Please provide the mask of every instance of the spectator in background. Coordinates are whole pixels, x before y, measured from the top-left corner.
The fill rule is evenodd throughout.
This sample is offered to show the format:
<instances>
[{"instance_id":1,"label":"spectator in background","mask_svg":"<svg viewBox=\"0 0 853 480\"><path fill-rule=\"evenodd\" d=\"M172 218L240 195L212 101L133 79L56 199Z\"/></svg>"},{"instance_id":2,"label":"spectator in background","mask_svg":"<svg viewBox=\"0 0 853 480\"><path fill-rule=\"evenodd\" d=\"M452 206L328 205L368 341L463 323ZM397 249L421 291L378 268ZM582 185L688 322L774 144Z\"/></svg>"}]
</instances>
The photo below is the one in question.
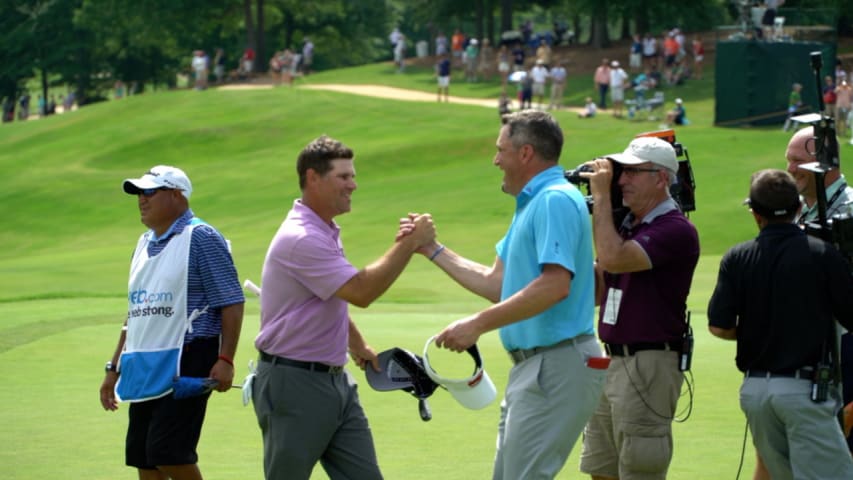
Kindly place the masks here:
<instances>
[{"instance_id":1,"label":"spectator in background","mask_svg":"<svg viewBox=\"0 0 853 480\"><path fill-rule=\"evenodd\" d=\"M836 91L835 93L836 87L832 76L828 75L825 78L825 84L822 91L824 104L825 108L825 112L828 116L833 117L835 116L835 110L837 98Z\"/></svg>"},{"instance_id":2,"label":"spectator in background","mask_svg":"<svg viewBox=\"0 0 853 480\"><path fill-rule=\"evenodd\" d=\"M842 79L836 89L836 113L835 111L836 129L838 135L846 135L848 127L847 118L851 111L851 100L853 100L853 90L846 80Z\"/></svg>"},{"instance_id":3,"label":"spectator in background","mask_svg":"<svg viewBox=\"0 0 853 480\"><path fill-rule=\"evenodd\" d=\"M394 50L394 59L395 63L398 68L398 73L402 73L405 68L405 57L407 45L406 44L406 38L404 34L400 34L398 40L395 45Z\"/></svg>"},{"instance_id":4,"label":"spectator in background","mask_svg":"<svg viewBox=\"0 0 853 480\"><path fill-rule=\"evenodd\" d=\"M524 45L529 45L532 36L533 30L532 21L528 19L523 22L520 26L520 30L522 35Z\"/></svg>"},{"instance_id":5,"label":"spectator in background","mask_svg":"<svg viewBox=\"0 0 853 480\"><path fill-rule=\"evenodd\" d=\"M440 57L449 52L448 51L448 40L446 36L443 31L439 31L435 39L435 55Z\"/></svg>"},{"instance_id":6,"label":"spectator in background","mask_svg":"<svg viewBox=\"0 0 853 480\"><path fill-rule=\"evenodd\" d=\"M479 54L479 63L478 70L483 79L487 81L491 80L492 67L494 60L494 50L488 38L484 38L481 43L481 46Z\"/></svg>"},{"instance_id":7,"label":"spectator in background","mask_svg":"<svg viewBox=\"0 0 853 480\"><path fill-rule=\"evenodd\" d=\"M641 107L645 106L646 97L646 93L651 87L652 81L648 74L648 68L646 71L638 74L631 83L635 94L636 107ZM633 112L629 111L629 118Z\"/></svg>"},{"instance_id":8,"label":"spectator in background","mask_svg":"<svg viewBox=\"0 0 853 480\"><path fill-rule=\"evenodd\" d=\"M790 91L786 120L783 126L783 131L788 131L793 122L791 117L795 116L802 106L801 91L802 85L798 83L793 83L791 93Z\"/></svg>"},{"instance_id":9,"label":"spectator in background","mask_svg":"<svg viewBox=\"0 0 853 480\"><path fill-rule=\"evenodd\" d=\"M629 62L629 67L633 72L641 68L642 68L642 61L643 43L641 38L639 34L634 34L630 49Z\"/></svg>"},{"instance_id":10,"label":"spectator in background","mask_svg":"<svg viewBox=\"0 0 853 480\"><path fill-rule=\"evenodd\" d=\"M27 120L29 115L30 96L28 92L24 91L19 100L19 107L18 120Z\"/></svg>"},{"instance_id":11,"label":"spectator in background","mask_svg":"<svg viewBox=\"0 0 853 480\"><path fill-rule=\"evenodd\" d=\"M692 41L692 47L694 71L697 79L701 80L703 76L703 72L704 58L705 52L703 43L700 37L697 34Z\"/></svg>"},{"instance_id":12,"label":"spectator in background","mask_svg":"<svg viewBox=\"0 0 853 480\"><path fill-rule=\"evenodd\" d=\"M551 69L550 75L551 79L551 94L548 109L559 109L562 105L564 91L566 83L567 73L563 62L559 62L555 67Z\"/></svg>"},{"instance_id":13,"label":"spectator in background","mask_svg":"<svg viewBox=\"0 0 853 480\"><path fill-rule=\"evenodd\" d=\"M13 98L8 97L4 97L2 104L2 122L6 123L14 121L15 102Z\"/></svg>"},{"instance_id":14,"label":"spectator in background","mask_svg":"<svg viewBox=\"0 0 853 480\"><path fill-rule=\"evenodd\" d=\"M463 60L463 56L465 45L466 38L464 34L461 29L457 28L451 38L451 47L452 55L457 64L461 64Z\"/></svg>"},{"instance_id":15,"label":"spectator in background","mask_svg":"<svg viewBox=\"0 0 853 480\"><path fill-rule=\"evenodd\" d=\"M533 77L529 72L525 72L525 75L520 79L519 84L520 89L519 94L519 110L529 109L532 108L533 84L534 82Z\"/></svg>"},{"instance_id":16,"label":"spectator in background","mask_svg":"<svg viewBox=\"0 0 853 480\"><path fill-rule=\"evenodd\" d=\"M280 79L280 83L283 83L287 85L292 85L292 67L294 60L293 52L288 48L281 52L277 52L277 56L275 57L278 70L277 71Z\"/></svg>"},{"instance_id":17,"label":"spectator in background","mask_svg":"<svg viewBox=\"0 0 853 480\"><path fill-rule=\"evenodd\" d=\"M70 91L66 96L64 100L63 108L64 112L68 112L72 110L75 102L76 95L74 91Z\"/></svg>"},{"instance_id":18,"label":"spectator in background","mask_svg":"<svg viewBox=\"0 0 853 480\"><path fill-rule=\"evenodd\" d=\"M525 71L525 52L523 44L517 43L512 51L513 61L513 71Z\"/></svg>"},{"instance_id":19,"label":"spectator in background","mask_svg":"<svg viewBox=\"0 0 853 480\"><path fill-rule=\"evenodd\" d=\"M840 58L836 58L835 71L835 83L840 84L842 80L846 80L847 76L846 72L843 67L843 64Z\"/></svg>"},{"instance_id":20,"label":"spectator in background","mask_svg":"<svg viewBox=\"0 0 853 480\"><path fill-rule=\"evenodd\" d=\"M680 98L676 98L674 108L667 113L666 126L670 127L674 125L684 125L686 118L686 111L683 104L683 100Z\"/></svg>"},{"instance_id":21,"label":"spectator in background","mask_svg":"<svg viewBox=\"0 0 853 480\"><path fill-rule=\"evenodd\" d=\"M118 100L123 98L125 94L125 87L124 83L120 80L116 80L114 84L114 99ZM43 115L46 112L42 112Z\"/></svg>"},{"instance_id":22,"label":"spectator in background","mask_svg":"<svg viewBox=\"0 0 853 480\"><path fill-rule=\"evenodd\" d=\"M241 58L240 65L240 69L238 73L240 74L242 78L247 78L253 73L255 54L254 50L250 47L246 47Z\"/></svg>"},{"instance_id":23,"label":"spectator in background","mask_svg":"<svg viewBox=\"0 0 853 480\"><path fill-rule=\"evenodd\" d=\"M680 47L673 32L671 32L665 36L663 48L664 52L665 75L667 82L671 85L675 83L674 74Z\"/></svg>"},{"instance_id":24,"label":"spectator in background","mask_svg":"<svg viewBox=\"0 0 853 480\"><path fill-rule=\"evenodd\" d=\"M546 87L546 83L549 76L549 72L545 65L543 60L537 60L536 65L531 70L529 75L531 76L533 81L532 90L533 97L537 98L536 102L540 110L544 105L544 98Z\"/></svg>"},{"instance_id":25,"label":"spectator in background","mask_svg":"<svg viewBox=\"0 0 853 480\"><path fill-rule=\"evenodd\" d=\"M467 82L477 82L477 71L479 48L477 39L470 39L464 53L465 75Z\"/></svg>"},{"instance_id":26,"label":"spectator in background","mask_svg":"<svg viewBox=\"0 0 853 480\"><path fill-rule=\"evenodd\" d=\"M223 49L217 47L214 59L214 73L216 80L216 84L221 84L223 81L225 70L225 64L226 62Z\"/></svg>"},{"instance_id":27,"label":"spectator in background","mask_svg":"<svg viewBox=\"0 0 853 480\"><path fill-rule=\"evenodd\" d=\"M438 102L441 102L443 92L444 96L445 102L449 102L449 86L451 78L451 61L448 53L444 53L441 57L440 61L436 64L436 71L438 86Z\"/></svg>"},{"instance_id":28,"label":"spectator in background","mask_svg":"<svg viewBox=\"0 0 853 480\"><path fill-rule=\"evenodd\" d=\"M403 35L400 31L398 27L394 27L392 31L389 35L389 42L391 46L392 56L396 56L396 48L398 43Z\"/></svg>"},{"instance_id":29,"label":"spectator in background","mask_svg":"<svg viewBox=\"0 0 853 480\"><path fill-rule=\"evenodd\" d=\"M606 109L606 99L610 84L611 79L609 61L607 58L603 58L601 63L594 73L594 82L599 94L599 100L598 107L602 109Z\"/></svg>"},{"instance_id":30,"label":"spectator in background","mask_svg":"<svg viewBox=\"0 0 853 480\"><path fill-rule=\"evenodd\" d=\"M596 106L591 97L586 97L585 101L585 105L582 111L578 115L579 118L591 118L595 116L597 110Z\"/></svg>"},{"instance_id":31,"label":"spectator in background","mask_svg":"<svg viewBox=\"0 0 853 480\"><path fill-rule=\"evenodd\" d=\"M610 84L611 98L613 102L612 108L614 117L622 117L624 100L624 90L629 77L627 73L621 67L618 61L614 60L611 64L610 73Z\"/></svg>"},{"instance_id":32,"label":"spectator in background","mask_svg":"<svg viewBox=\"0 0 853 480\"><path fill-rule=\"evenodd\" d=\"M208 62L203 50L195 50L191 65L194 75L194 81L195 79L194 88L197 90L203 90L207 88Z\"/></svg>"},{"instance_id":33,"label":"spectator in background","mask_svg":"<svg viewBox=\"0 0 853 480\"><path fill-rule=\"evenodd\" d=\"M654 70L657 69L657 58L658 54L657 47L657 40L650 33L646 33L643 40L643 60L646 67Z\"/></svg>"},{"instance_id":34,"label":"spectator in background","mask_svg":"<svg viewBox=\"0 0 853 480\"><path fill-rule=\"evenodd\" d=\"M677 27L672 30L672 33L678 45L678 51L676 55L676 61L682 61L686 56L686 50L685 45L686 41L685 36L681 30Z\"/></svg>"},{"instance_id":35,"label":"spectator in background","mask_svg":"<svg viewBox=\"0 0 853 480\"><path fill-rule=\"evenodd\" d=\"M510 68L510 55L506 45L501 45L497 55L497 69L501 77L501 81L502 93L506 93L506 89Z\"/></svg>"},{"instance_id":36,"label":"spectator in background","mask_svg":"<svg viewBox=\"0 0 853 480\"><path fill-rule=\"evenodd\" d=\"M305 37L303 46L302 51L301 66L301 70L303 75L309 75L313 64L314 52L314 45L309 37Z\"/></svg>"},{"instance_id":37,"label":"spectator in background","mask_svg":"<svg viewBox=\"0 0 853 480\"><path fill-rule=\"evenodd\" d=\"M552 64L552 51L546 40L542 39L536 51L536 58L537 62L541 60L546 68L550 68Z\"/></svg>"},{"instance_id":38,"label":"spectator in background","mask_svg":"<svg viewBox=\"0 0 853 480\"><path fill-rule=\"evenodd\" d=\"M300 70L302 63L302 54L298 50L294 50L292 54L292 58L290 70L290 81L292 86L293 79L300 75Z\"/></svg>"},{"instance_id":39,"label":"spectator in background","mask_svg":"<svg viewBox=\"0 0 853 480\"><path fill-rule=\"evenodd\" d=\"M784 3L784 0L764 0L763 3L766 8L762 17L761 23L763 28L763 34L765 39L770 40L774 39L774 24L778 8Z\"/></svg>"}]
</instances>

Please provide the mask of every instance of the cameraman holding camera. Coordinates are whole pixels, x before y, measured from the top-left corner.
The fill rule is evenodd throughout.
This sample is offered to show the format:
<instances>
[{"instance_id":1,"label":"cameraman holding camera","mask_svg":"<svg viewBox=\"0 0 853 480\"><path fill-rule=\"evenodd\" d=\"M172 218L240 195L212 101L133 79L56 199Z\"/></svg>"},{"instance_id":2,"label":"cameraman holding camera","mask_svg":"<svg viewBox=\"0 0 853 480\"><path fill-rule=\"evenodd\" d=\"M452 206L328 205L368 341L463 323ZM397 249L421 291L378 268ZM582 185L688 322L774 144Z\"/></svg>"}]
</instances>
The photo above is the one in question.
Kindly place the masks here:
<instances>
[{"instance_id":1,"label":"cameraman holding camera","mask_svg":"<svg viewBox=\"0 0 853 480\"><path fill-rule=\"evenodd\" d=\"M670 186L677 181L678 163L673 145L659 138L641 137L633 140L624 152L588 162L580 176L588 179L593 202L593 229L597 258L596 271L599 277L596 299L600 306L599 335L612 359L607 372L607 382L597 410L586 426L580 469L595 479L665 479L672 456L672 423L684 378L678 361L688 330L686 319L686 301L699 255L698 234L670 194ZM613 210L624 205L631 211L619 225L614 224ZM621 190L622 205L613 205L611 188Z\"/></svg>"},{"instance_id":2,"label":"cameraman holding camera","mask_svg":"<svg viewBox=\"0 0 853 480\"><path fill-rule=\"evenodd\" d=\"M726 253L721 261L717 283L708 306L709 330L716 337L737 341L736 366L745 374L740 393L740 401L760 457L773 479L853 479L853 464L836 417L840 405L837 378L833 382L832 366L826 362L827 345L835 341L835 317L847 327L853 327L853 279L841 254L829 244L806 233L793 223L800 208L798 185L789 173L779 170L762 170L752 176L748 203L760 231L756 239L735 246Z\"/></svg>"},{"instance_id":3,"label":"cameraman holding camera","mask_svg":"<svg viewBox=\"0 0 853 480\"><path fill-rule=\"evenodd\" d=\"M797 131L790 140L786 150L787 170L793 176L802 200L802 208L796 220L797 224L803 226L808 222L818 222L818 209L817 202L818 192L815 173L798 167L804 164L816 162L814 127L808 126ZM853 187L848 186L845 178L838 168L834 168L824 174L824 184L826 200L826 216L828 220L835 215L844 214L853 215ZM840 343L843 381L843 400L845 404L853 402L853 334L844 331ZM853 452L853 435L847 439L849 449Z\"/></svg>"}]
</instances>

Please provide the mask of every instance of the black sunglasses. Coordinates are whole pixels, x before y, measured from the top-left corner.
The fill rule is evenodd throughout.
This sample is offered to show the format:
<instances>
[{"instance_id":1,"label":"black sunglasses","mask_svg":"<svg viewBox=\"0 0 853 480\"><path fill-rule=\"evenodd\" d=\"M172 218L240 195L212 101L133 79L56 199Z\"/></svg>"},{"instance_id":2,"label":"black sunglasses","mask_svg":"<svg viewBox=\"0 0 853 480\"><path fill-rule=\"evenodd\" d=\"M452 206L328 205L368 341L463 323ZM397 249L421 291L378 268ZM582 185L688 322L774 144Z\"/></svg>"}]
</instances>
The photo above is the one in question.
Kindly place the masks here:
<instances>
[{"instance_id":1,"label":"black sunglasses","mask_svg":"<svg viewBox=\"0 0 853 480\"><path fill-rule=\"evenodd\" d=\"M146 197L150 197L154 195L159 191L164 190L162 191L174 190L169 188L163 187L156 187L158 188L139 189L138 194Z\"/></svg>"}]
</instances>

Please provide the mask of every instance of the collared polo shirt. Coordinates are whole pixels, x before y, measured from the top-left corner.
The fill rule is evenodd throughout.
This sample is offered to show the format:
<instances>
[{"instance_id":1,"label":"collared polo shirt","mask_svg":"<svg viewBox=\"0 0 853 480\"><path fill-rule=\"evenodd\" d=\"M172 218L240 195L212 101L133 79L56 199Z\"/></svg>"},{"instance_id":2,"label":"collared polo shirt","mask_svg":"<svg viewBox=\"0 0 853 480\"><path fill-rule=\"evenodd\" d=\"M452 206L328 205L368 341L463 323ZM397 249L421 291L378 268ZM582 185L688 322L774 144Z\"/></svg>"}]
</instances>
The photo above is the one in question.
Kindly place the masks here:
<instances>
[{"instance_id":1,"label":"collared polo shirt","mask_svg":"<svg viewBox=\"0 0 853 480\"><path fill-rule=\"evenodd\" d=\"M694 271L699 257L699 243L697 230L679 210L675 202L670 198L655 207L638 225L632 226L634 217L629 213L618 230L623 239L635 241L648 256L652 266L650 270L615 274L605 272L605 293L600 310L599 335L602 341L615 344L652 343L675 341L680 340L685 330L686 304ZM608 302L614 289L622 292L615 324L605 322L605 306L613 307Z\"/></svg>"},{"instance_id":2,"label":"collared polo shirt","mask_svg":"<svg viewBox=\"0 0 853 480\"><path fill-rule=\"evenodd\" d=\"M331 365L342 365L346 364L349 326L348 303L334 294L359 271L345 258L338 225L334 222L327 223L298 198L272 240L265 258L262 275L261 316L260 331L254 342L258 350L273 355L304 361L319 362Z\"/></svg>"},{"instance_id":3,"label":"collared polo shirt","mask_svg":"<svg viewBox=\"0 0 853 480\"><path fill-rule=\"evenodd\" d=\"M827 218L831 218L834 214L846 213L853 214L853 188L849 187L843 175L826 188L827 210ZM799 217L797 223L801 224L818 220L818 207L817 202L809 208L803 200L802 205L802 209Z\"/></svg>"},{"instance_id":4,"label":"collared polo shirt","mask_svg":"<svg viewBox=\"0 0 853 480\"><path fill-rule=\"evenodd\" d=\"M523 349L551 345L575 336L594 333L594 278L591 224L587 204L578 189L566 181L560 166L554 166L540 173L528 182L516 199L516 211L505 237L495 247L504 267L501 300L505 300L521 290L541 274L545 264L556 264L572 272L570 293L567 297L541 313L501 328L500 337L506 350Z\"/></svg>"},{"instance_id":5,"label":"collared polo shirt","mask_svg":"<svg viewBox=\"0 0 853 480\"><path fill-rule=\"evenodd\" d=\"M833 316L848 329L853 327L853 284L846 264L838 251L825 242L806 234L795 224L770 224L763 228L755 239L737 245L728 251L721 260L717 283L708 306L709 325L724 329L737 328L737 366L742 371L753 369L775 372L788 372L807 366L814 366L820 358L822 344L833 324Z\"/></svg>"}]
</instances>

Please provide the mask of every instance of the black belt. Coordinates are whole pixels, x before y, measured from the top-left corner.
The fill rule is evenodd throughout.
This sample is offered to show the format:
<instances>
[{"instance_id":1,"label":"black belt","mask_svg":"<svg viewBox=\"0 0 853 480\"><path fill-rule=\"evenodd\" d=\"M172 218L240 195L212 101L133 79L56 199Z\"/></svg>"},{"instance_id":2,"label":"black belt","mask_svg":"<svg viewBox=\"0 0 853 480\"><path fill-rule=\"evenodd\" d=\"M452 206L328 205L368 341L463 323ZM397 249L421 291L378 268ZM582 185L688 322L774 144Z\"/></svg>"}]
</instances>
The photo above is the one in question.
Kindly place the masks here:
<instances>
[{"instance_id":1,"label":"black belt","mask_svg":"<svg viewBox=\"0 0 853 480\"><path fill-rule=\"evenodd\" d=\"M344 366L332 366L322 363L301 361L268 354L262 351L259 351L259 358L261 361L268 362L274 365L283 365L318 372L334 374L339 374L343 372Z\"/></svg>"},{"instance_id":2,"label":"black belt","mask_svg":"<svg viewBox=\"0 0 853 480\"><path fill-rule=\"evenodd\" d=\"M515 365L542 352L571 344L576 345L585 341L594 339L594 335L579 335L579 336L563 340L555 344L547 346L536 347L528 349L518 349L507 352Z\"/></svg>"},{"instance_id":3,"label":"black belt","mask_svg":"<svg viewBox=\"0 0 853 480\"><path fill-rule=\"evenodd\" d=\"M745 372L745 376L751 378L791 378L812 380L814 376L814 368L810 367L805 367L796 370L785 372L771 372L764 370L750 369Z\"/></svg>"},{"instance_id":4,"label":"black belt","mask_svg":"<svg viewBox=\"0 0 853 480\"><path fill-rule=\"evenodd\" d=\"M646 342L627 344L619 344L605 343L605 348L609 356L631 356L638 352L650 350L667 351L680 351L681 347L681 342L674 341L670 342L657 342L659 343Z\"/></svg>"}]
</instances>

